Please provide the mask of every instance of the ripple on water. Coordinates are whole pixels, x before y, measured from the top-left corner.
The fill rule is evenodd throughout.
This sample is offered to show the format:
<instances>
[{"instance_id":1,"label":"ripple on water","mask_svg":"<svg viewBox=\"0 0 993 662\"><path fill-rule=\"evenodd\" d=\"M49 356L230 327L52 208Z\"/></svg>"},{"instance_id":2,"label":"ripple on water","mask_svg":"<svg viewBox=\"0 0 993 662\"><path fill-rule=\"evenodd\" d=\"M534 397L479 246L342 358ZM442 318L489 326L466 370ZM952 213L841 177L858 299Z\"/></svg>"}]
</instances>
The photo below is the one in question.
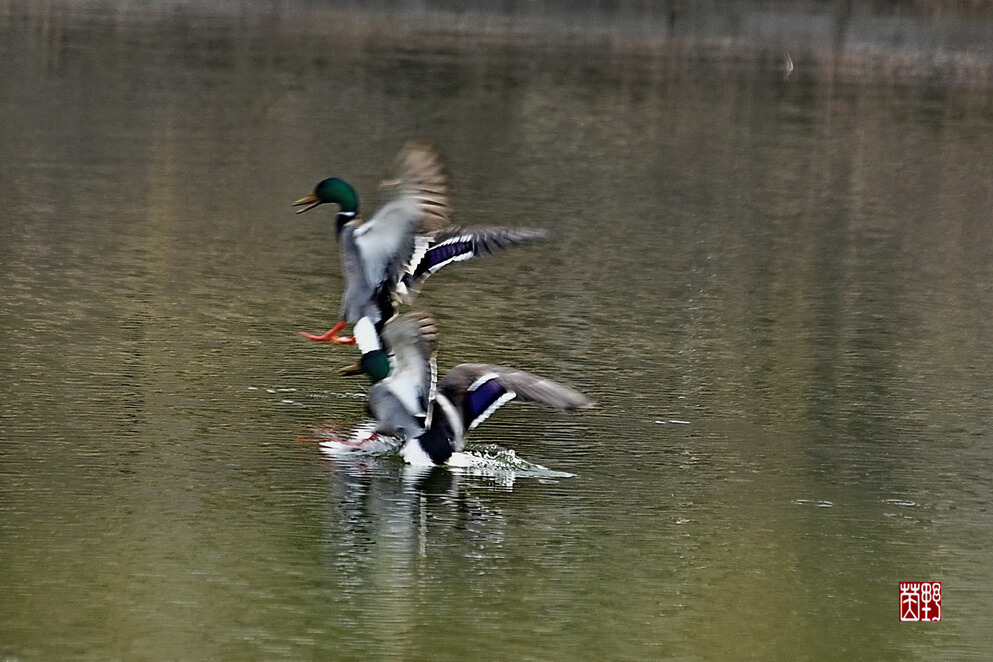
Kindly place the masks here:
<instances>
[{"instance_id":1,"label":"ripple on water","mask_svg":"<svg viewBox=\"0 0 993 662\"><path fill-rule=\"evenodd\" d=\"M797 499L793 499L793 503L801 505L806 505L818 507L823 508L830 508L834 506L833 502L825 500Z\"/></svg>"}]
</instances>

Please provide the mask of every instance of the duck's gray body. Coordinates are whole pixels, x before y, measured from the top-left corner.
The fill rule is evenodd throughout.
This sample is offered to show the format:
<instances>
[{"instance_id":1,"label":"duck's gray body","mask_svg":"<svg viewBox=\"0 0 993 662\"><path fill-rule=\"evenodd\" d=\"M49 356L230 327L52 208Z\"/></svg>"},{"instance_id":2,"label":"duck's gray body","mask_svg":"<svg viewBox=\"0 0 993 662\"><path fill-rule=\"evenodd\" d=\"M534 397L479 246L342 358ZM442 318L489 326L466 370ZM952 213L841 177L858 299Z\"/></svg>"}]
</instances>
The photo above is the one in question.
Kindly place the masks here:
<instances>
[{"instance_id":1,"label":"duck's gray body","mask_svg":"<svg viewBox=\"0 0 993 662\"><path fill-rule=\"evenodd\" d=\"M353 325L364 317L368 317L374 324L381 323L382 312L376 304L375 289L366 276L360 252L355 240L355 226L346 223L339 235L342 272L345 276L345 288L341 302L340 318Z\"/></svg>"},{"instance_id":2,"label":"duck's gray body","mask_svg":"<svg viewBox=\"0 0 993 662\"><path fill-rule=\"evenodd\" d=\"M566 411L593 406L593 402L581 393L550 380L520 370L487 364L460 364L435 384L434 353L438 330L430 317L418 313L398 317L385 328L383 337L388 349L393 352L394 371L385 379L374 384L369 391L369 408L377 423L376 432L400 437L404 443L401 454L407 462L418 464L443 464L456 452L464 448L467 433L485 420L502 405L514 399L535 403Z\"/></svg>"},{"instance_id":3,"label":"duck's gray body","mask_svg":"<svg viewBox=\"0 0 993 662\"><path fill-rule=\"evenodd\" d=\"M410 314L396 318L384 328L383 337L388 349L392 354L392 370L386 378L371 384L368 395L368 405L370 412L377 421L376 432L408 439L418 437L430 424L431 404L435 396L436 366L434 357L437 340L437 327L432 319L423 315Z\"/></svg>"},{"instance_id":4,"label":"duck's gray body","mask_svg":"<svg viewBox=\"0 0 993 662\"><path fill-rule=\"evenodd\" d=\"M426 416L427 412L415 406L412 413L408 405L402 401L386 384L379 382L371 387L368 394L369 408L377 423L374 431L378 433L408 439L418 436L425 430Z\"/></svg>"}]
</instances>

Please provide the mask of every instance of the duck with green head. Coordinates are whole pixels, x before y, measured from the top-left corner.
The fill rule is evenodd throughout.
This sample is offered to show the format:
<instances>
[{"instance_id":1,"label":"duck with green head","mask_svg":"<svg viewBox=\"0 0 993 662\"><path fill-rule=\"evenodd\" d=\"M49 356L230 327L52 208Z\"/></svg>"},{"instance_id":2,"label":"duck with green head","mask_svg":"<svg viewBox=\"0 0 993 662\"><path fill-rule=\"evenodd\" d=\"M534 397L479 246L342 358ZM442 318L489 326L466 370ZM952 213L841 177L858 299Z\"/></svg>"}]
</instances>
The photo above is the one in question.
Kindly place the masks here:
<instances>
[{"instance_id":1,"label":"duck with green head","mask_svg":"<svg viewBox=\"0 0 993 662\"><path fill-rule=\"evenodd\" d=\"M293 203L301 213L325 204L337 204L336 228L345 287L341 304L340 321L324 335L300 334L312 340L351 344L357 341L362 352L382 351L378 335L384 323L395 315L398 303L409 303L429 276L449 264L494 252L516 244L545 238L544 230L484 227L462 228L447 226L450 213L449 180L440 152L431 144L420 140L406 143L397 158L397 177L386 184L393 194L367 221L359 216L359 199L354 187L341 178L333 177L320 181L311 194ZM348 323L353 325L353 337L338 336Z\"/></svg>"},{"instance_id":2,"label":"duck with green head","mask_svg":"<svg viewBox=\"0 0 993 662\"><path fill-rule=\"evenodd\" d=\"M466 435L503 405L515 399L565 411L593 407L593 401L577 391L550 380L520 370L489 364L461 364L453 368L438 382L435 360L437 341L437 326L431 317L422 313L411 313L394 318L385 326L382 336L391 359L383 366L362 360L372 382L368 395L368 409L377 422L373 435L382 434L399 437L403 444L400 453L406 462L413 464L445 464L456 451L464 449Z\"/></svg>"}]
</instances>

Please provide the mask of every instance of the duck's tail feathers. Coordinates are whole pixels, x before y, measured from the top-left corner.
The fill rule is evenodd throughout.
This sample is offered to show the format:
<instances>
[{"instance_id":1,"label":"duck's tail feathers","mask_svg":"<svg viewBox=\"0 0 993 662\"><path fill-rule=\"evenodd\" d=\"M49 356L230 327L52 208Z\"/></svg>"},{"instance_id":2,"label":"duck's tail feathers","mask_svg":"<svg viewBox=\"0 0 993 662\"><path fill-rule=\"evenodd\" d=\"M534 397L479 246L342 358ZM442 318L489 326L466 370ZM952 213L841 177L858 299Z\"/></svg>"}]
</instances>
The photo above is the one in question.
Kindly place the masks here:
<instances>
[{"instance_id":1,"label":"duck's tail feathers","mask_svg":"<svg viewBox=\"0 0 993 662\"><path fill-rule=\"evenodd\" d=\"M565 411L592 407L595 403L585 395L551 380L523 371L487 364L462 364L452 369L438 384L438 391L446 396L460 414L466 430L473 429L484 421L502 405L515 399L538 404Z\"/></svg>"},{"instance_id":2,"label":"duck's tail feathers","mask_svg":"<svg viewBox=\"0 0 993 662\"><path fill-rule=\"evenodd\" d=\"M412 257L399 288L406 304L413 300L426 279L447 265L494 253L519 244L548 238L548 232L541 229L519 228L481 227L463 228L453 227L443 229L431 235L418 237Z\"/></svg>"}]
</instances>

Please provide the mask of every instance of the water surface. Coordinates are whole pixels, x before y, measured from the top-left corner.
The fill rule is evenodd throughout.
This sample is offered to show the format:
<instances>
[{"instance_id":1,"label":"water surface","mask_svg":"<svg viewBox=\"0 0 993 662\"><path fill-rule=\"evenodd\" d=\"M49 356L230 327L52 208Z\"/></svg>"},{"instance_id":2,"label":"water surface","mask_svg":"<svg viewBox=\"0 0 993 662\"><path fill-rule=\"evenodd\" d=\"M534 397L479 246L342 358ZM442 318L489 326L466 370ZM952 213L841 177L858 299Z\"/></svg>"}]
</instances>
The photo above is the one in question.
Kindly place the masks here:
<instances>
[{"instance_id":1,"label":"water surface","mask_svg":"<svg viewBox=\"0 0 993 662\"><path fill-rule=\"evenodd\" d=\"M12 660L103 659L631 659L986 660L993 643L993 518L991 514L993 357L993 119L987 95L943 88L822 84L765 67L744 70L598 57L596 49L443 41L432 46L339 32L309 6L249 5L218 13L180 5L159 12L122 3L55 3L47 10L2 2L0 37L0 655ZM331 173L355 182L369 211L398 146L411 134L434 137L450 158L458 222L550 228L555 240L474 264L456 265L430 281L417 305L440 320L442 369L467 361L499 362L547 375L589 393L600 407L571 417L508 404L473 437L572 477L503 479L444 469L417 472L384 458L327 458L313 441L314 430L353 426L364 419L363 382L337 376L351 350L307 343L295 331L322 331L335 319L341 286L330 212L293 216L288 204ZM898 581L942 581L942 623L898 623Z\"/></svg>"}]
</instances>

